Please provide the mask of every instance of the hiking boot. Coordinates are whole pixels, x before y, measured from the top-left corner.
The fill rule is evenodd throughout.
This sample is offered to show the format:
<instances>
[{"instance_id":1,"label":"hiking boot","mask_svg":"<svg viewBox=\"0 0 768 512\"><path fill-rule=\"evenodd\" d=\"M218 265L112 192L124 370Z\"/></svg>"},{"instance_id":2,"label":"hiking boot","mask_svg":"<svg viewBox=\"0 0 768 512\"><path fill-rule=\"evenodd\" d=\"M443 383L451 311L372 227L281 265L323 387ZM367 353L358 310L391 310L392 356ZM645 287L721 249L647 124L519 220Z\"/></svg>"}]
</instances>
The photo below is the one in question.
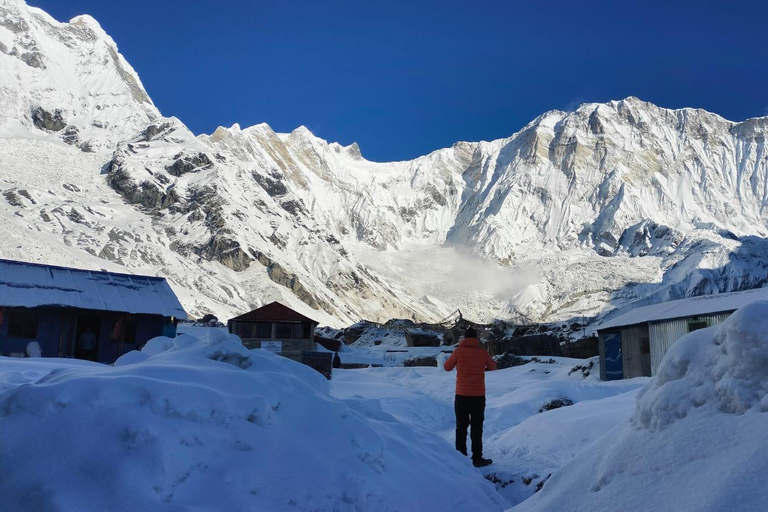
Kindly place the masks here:
<instances>
[{"instance_id":1,"label":"hiking boot","mask_svg":"<svg viewBox=\"0 0 768 512\"><path fill-rule=\"evenodd\" d=\"M463 449L457 448L457 452L458 451L465 456L469 455L468 454L466 449Z\"/></svg>"},{"instance_id":2,"label":"hiking boot","mask_svg":"<svg viewBox=\"0 0 768 512\"><path fill-rule=\"evenodd\" d=\"M478 468L487 466L493 463L492 459L488 459L484 458L480 457L482 458L473 459L473 466Z\"/></svg>"}]
</instances>

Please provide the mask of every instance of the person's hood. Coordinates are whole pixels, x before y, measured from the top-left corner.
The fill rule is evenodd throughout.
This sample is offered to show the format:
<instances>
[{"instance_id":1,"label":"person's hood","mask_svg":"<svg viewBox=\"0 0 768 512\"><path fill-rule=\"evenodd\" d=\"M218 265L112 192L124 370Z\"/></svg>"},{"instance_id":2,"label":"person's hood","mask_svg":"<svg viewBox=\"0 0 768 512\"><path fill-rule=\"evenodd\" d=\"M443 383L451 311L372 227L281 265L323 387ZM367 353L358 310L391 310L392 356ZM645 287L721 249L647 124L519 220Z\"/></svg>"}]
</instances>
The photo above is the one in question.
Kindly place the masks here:
<instances>
[{"instance_id":1,"label":"person's hood","mask_svg":"<svg viewBox=\"0 0 768 512\"><path fill-rule=\"evenodd\" d=\"M480 346L478 338L465 338L460 341L459 346L459 347L468 348L476 348Z\"/></svg>"}]
</instances>

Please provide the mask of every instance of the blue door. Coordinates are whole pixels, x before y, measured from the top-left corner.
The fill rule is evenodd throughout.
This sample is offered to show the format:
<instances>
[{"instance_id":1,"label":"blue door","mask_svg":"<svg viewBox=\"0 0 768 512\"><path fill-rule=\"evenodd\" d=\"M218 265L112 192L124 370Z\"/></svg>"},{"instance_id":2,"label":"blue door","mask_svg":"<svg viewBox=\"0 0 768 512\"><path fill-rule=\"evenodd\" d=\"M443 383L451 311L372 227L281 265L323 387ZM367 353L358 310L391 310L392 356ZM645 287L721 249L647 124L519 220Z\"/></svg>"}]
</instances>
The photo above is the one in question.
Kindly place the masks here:
<instances>
[{"instance_id":1,"label":"blue door","mask_svg":"<svg viewBox=\"0 0 768 512\"><path fill-rule=\"evenodd\" d=\"M606 380L619 380L623 379L623 368L621 342L621 337L619 333L610 333L604 335L605 353L605 372Z\"/></svg>"}]
</instances>

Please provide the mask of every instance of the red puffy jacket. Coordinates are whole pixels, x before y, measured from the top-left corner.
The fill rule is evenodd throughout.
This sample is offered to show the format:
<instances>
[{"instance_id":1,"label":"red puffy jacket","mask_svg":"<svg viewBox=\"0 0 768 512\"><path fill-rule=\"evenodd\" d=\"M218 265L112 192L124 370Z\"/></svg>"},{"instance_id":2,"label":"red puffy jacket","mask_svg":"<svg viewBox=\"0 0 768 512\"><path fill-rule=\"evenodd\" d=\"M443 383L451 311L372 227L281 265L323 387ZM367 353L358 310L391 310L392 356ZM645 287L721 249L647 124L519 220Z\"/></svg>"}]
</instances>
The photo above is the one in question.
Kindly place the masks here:
<instances>
[{"instance_id":1,"label":"red puffy jacket","mask_svg":"<svg viewBox=\"0 0 768 512\"><path fill-rule=\"evenodd\" d=\"M495 370L497 367L496 363L485 349L481 347L477 338L463 338L444 365L444 370L450 371L457 367L456 395L467 396L485 396L485 370Z\"/></svg>"}]
</instances>

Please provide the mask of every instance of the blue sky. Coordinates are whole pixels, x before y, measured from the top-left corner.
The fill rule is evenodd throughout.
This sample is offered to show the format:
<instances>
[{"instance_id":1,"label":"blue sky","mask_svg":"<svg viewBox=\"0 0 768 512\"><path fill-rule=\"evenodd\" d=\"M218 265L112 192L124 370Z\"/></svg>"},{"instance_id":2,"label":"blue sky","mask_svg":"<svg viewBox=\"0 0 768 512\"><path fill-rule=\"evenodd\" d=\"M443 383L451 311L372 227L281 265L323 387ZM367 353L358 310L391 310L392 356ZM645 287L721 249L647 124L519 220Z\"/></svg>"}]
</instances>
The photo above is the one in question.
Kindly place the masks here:
<instances>
[{"instance_id":1,"label":"blue sky","mask_svg":"<svg viewBox=\"0 0 768 512\"><path fill-rule=\"evenodd\" d=\"M768 2L719 2L463 1L310 2L277 0L262 1L152 0L27 0L63 22L83 12L94 16L115 40L121 52L136 69L152 99L164 115L176 115L196 133L211 133L217 126L238 123L243 127L265 122L282 133L304 125L321 138L346 144L358 142L365 158L378 161L410 159L461 140L490 140L510 135L540 114L551 109L571 110L580 103L618 99L632 95L667 108L700 107L736 121L768 114L768 39L765 35Z\"/></svg>"}]
</instances>

